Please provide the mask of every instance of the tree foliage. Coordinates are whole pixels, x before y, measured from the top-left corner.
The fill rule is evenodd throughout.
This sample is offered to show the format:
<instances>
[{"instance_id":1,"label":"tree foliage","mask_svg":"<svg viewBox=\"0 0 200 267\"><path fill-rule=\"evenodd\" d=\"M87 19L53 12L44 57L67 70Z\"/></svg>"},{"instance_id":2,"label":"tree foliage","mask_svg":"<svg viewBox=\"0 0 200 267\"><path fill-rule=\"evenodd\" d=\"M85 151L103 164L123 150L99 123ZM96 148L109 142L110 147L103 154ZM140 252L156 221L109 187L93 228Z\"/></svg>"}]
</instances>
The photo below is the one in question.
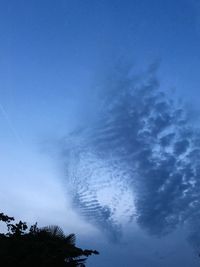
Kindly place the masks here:
<instances>
[{"instance_id":1,"label":"tree foliage","mask_svg":"<svg viewBox=\"0 0 200 267\"><path fill-rule=\"evenodd\" d=\"M14 218L6 215L0 212L0 221L6 223L8 231L0 234L0 266L15 266L26 267L24 266L51 267L55 266L62 267L84 267L87 257L93 254L100 254L95 250L84 250L75 246L75 234L65 235L62 229L58 226L50 226L42 228L38 228L37 223L28 228L26 222L19 221L18 223L10 223L14 221Z\"/></svg>"}]
</instances>

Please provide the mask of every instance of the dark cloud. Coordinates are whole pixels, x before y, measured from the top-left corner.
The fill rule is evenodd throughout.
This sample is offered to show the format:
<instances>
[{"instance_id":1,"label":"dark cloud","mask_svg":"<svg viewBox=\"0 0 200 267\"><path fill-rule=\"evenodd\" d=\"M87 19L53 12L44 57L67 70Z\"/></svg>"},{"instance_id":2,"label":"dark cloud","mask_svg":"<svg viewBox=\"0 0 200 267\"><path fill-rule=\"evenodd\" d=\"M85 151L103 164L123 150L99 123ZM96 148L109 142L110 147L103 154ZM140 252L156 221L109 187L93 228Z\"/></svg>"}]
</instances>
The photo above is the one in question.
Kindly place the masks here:
<instances>
[{"instance_id":1,"label":"dark cloud","mask_svg":"<svg viewBox=\"0 0 200 267\"><path fill-rule=\"evenodd\" d=\"M68 180L72 187L74 203L88 219L94 221L110 232L119 234L120 224L125 218L130 222L134 217L139 224L151 234L160 235L168 233L184 222L200 222L199 209L200 179L200 165L199 161L200 151L200 139L197 130L191 127L184 108L178 105L159 89L159 83L155 77L155 68L152 67L146 74L139 76L133 76L127 71L112 76L106 84L106 88L101 93L101 100L97 105L101 105L101 109L95 121L90 125L66 138L65 143L65 154L68 150L67 164Z\"/></svg>"}]
</instances>

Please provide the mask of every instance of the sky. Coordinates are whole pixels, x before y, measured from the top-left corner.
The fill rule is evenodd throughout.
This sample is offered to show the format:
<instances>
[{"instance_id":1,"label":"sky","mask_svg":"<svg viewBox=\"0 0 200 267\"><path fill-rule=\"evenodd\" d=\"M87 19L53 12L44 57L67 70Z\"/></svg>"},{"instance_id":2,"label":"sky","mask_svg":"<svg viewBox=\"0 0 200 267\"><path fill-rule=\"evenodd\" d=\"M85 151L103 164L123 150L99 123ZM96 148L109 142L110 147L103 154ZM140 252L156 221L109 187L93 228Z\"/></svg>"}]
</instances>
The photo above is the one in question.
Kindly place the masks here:
<instances>
[{"instance_id":1,"label":"sky","mask_svg":"<svg viewBox=\"0 0 200 267\"><path fill-rule=\"evenodd\" d=\"M66 233L76 232L80 246L99 250L101 254L88 260L88 266L128 267L134 264L141 267L188 266L195 267L199 265L200 236L197 229L200 222L199 206L200 178L198 159L200 154L199 126L200 42L200 3L196 0L177 0L171 1L149 0L61 0L57 1L49 0L10 1L1 0L0 5L0 202L0 209L7 214L31 223L38 221L39 225L56 224L61 225Z\"/></svg>"}]
</instances>

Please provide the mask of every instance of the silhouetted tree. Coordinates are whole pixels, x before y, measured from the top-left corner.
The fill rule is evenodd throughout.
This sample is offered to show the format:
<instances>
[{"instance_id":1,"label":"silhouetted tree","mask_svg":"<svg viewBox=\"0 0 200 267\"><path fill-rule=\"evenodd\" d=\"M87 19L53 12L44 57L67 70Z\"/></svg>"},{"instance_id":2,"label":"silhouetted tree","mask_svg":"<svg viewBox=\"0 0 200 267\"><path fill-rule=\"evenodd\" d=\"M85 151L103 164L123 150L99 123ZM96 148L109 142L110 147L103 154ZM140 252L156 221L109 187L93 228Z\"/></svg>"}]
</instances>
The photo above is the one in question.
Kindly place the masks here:
<instances>
[{"instance_id":1,"label":"silhouetted tree","mask_svg":"<svg viewBox=\"0 0 200 267\"><path fill-rule=\"evenodd\" d=\"M25 222L20 221L17 223L13 224L14 218L6 215L0 212L0 221L6 223L8 231L7 233L0 233L0 266L15 266L26 267L24 266L51 267L55 266L62 267L84 267L87 257L93 254L100 254L95 250L84 250L75 246L75 234L65 235L61 228L57 226L50 226L42 228L37 228L37 223L29 228Z\"/></svg>"}]
</instances>

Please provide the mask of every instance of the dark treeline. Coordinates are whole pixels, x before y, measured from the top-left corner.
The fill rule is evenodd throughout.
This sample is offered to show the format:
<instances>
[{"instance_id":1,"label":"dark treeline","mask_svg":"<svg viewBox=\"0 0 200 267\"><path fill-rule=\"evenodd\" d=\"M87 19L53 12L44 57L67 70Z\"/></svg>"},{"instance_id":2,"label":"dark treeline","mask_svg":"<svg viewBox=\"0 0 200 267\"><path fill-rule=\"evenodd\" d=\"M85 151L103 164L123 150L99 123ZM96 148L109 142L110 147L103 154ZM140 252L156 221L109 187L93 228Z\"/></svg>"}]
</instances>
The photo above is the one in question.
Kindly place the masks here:
<instances>
[{"instance_id":1,"label":"dark treeline","mask_svg":"<svg viewBox=\"0 0 200 267\"><path fill-rule=\"evenodd\" d=\"M14 223L14 218L8 216L3 213L0 213L0 221L6 224L7 228L7 233L0 233L0 266L15 266L26 267L30 266L45 267L54 267L52 266L62 267L66 266L67 267L85 267L85 263L87 259L87 257L93 254L100 254L95 250L84 250L75 246L75 234L65 235L61 228L57 226L51 226L40 228L38 228L37 223L28 228L27 223L20 221L18 223Z\"/></svg>"}]
</instances>

